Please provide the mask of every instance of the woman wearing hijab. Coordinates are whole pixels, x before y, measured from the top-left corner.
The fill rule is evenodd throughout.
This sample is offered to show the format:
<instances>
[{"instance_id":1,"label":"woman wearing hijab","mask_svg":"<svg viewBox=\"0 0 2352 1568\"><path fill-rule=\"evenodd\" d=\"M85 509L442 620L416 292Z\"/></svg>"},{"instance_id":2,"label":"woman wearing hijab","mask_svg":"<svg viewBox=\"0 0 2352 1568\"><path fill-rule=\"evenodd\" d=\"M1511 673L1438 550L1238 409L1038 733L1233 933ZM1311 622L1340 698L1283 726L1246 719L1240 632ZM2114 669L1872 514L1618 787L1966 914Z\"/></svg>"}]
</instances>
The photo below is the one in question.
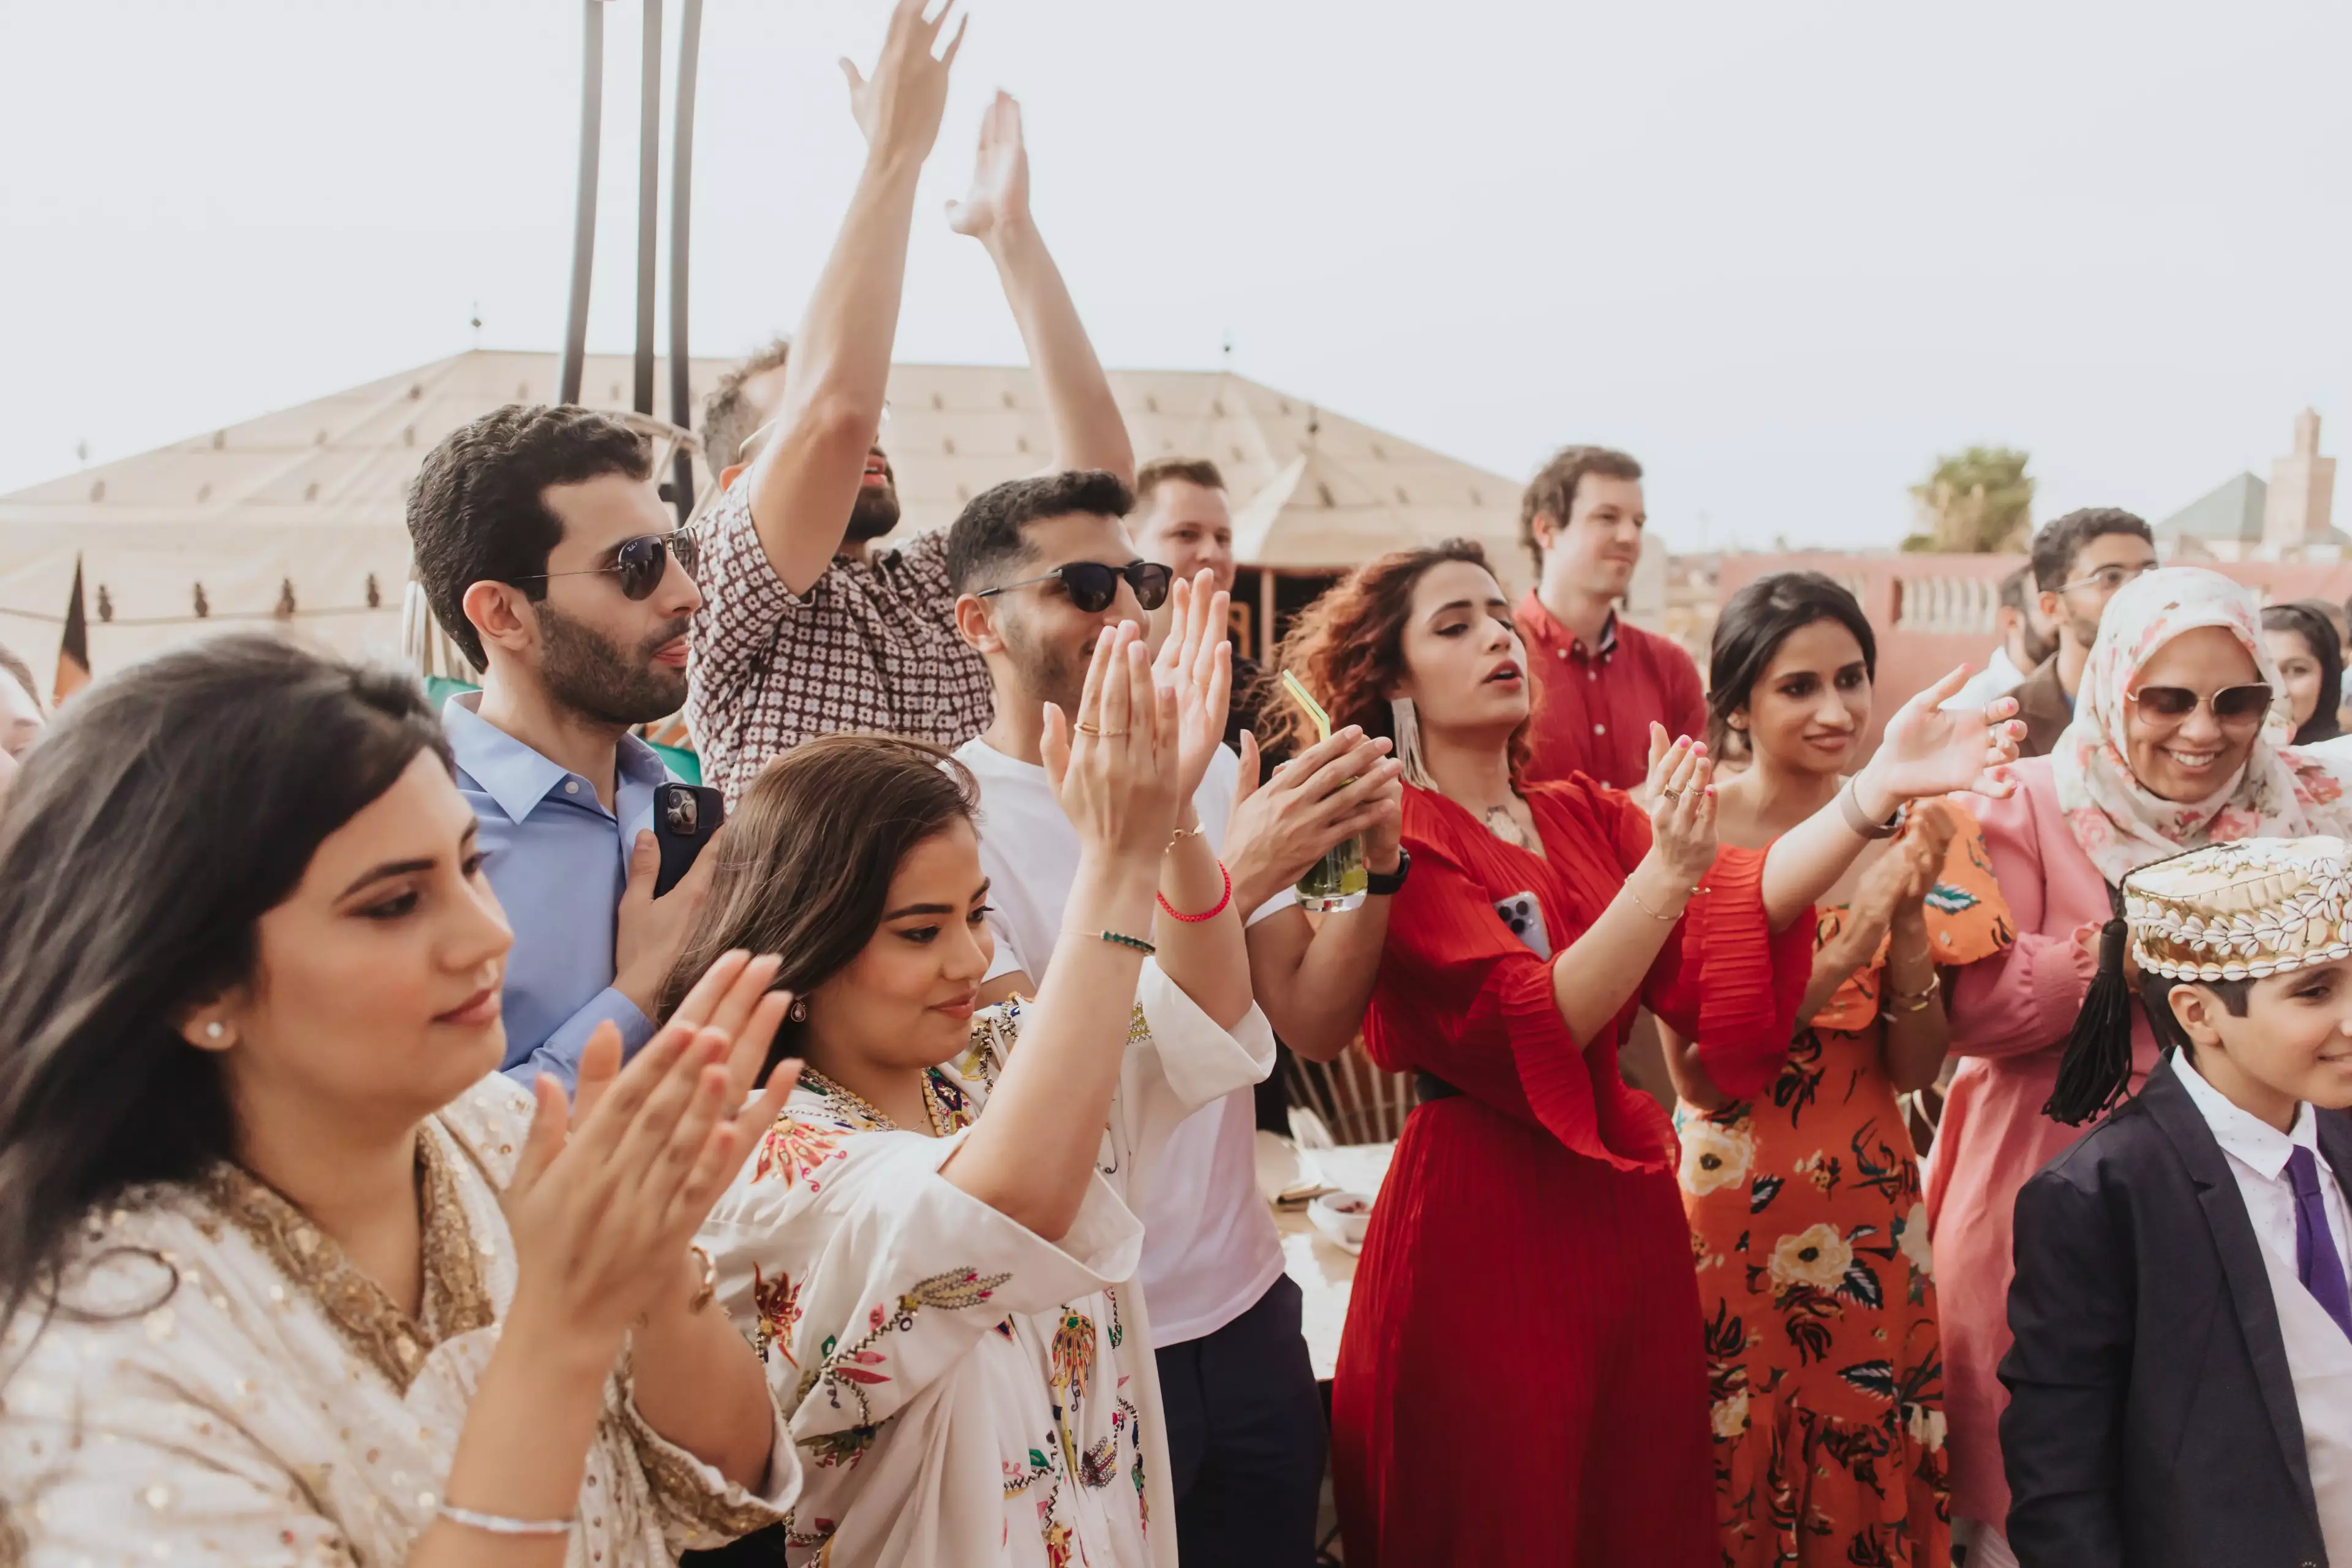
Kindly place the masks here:
<instances>
[{"instance_id":1,"label":"woman wearing hijab","mask_svg":"<svg viewBox=\"0 0 2352 1568\"><path fill-rule=\"evenodd\" d=\"M2143 1079L2158 1055L2147 1024L2127 998L2122 945L2106 928L2114 918L2111 889L2131 870L2212 841L2352 834L2343 764L2292 746L2286 691L2248 589L2209 571L2167 568L2127 584L2109 605L2085 668L2073 721L2053 752L2009 770L2021 787L2008 800L1972 800L1995 875L2017 925L2013 945L1961 969L1949 1000L1950 1051L1962 1059L1948 1093L1926 1197L1943 1319L1952 1514L1978 1528L1971 1568L2014 1563L2001 1530L2009 1505L1997 1431L2003 1402L1995 1370L2009 1343L2005 1305L2011 1272L2011 1216L2019 1187ZM2084 1015L2130 1007L2130 1058L2065 1047Z\"/></svg>"}]
</instances>

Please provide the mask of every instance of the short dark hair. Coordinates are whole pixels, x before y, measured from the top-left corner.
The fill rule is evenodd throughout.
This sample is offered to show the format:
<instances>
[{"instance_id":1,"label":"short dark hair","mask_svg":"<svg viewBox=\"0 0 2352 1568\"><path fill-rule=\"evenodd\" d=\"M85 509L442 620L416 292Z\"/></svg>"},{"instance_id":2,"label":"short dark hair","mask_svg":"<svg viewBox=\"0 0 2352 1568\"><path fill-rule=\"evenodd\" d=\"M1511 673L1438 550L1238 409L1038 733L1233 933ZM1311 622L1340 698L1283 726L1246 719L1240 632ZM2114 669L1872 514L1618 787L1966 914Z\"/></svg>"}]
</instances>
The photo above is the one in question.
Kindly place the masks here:
<instances>
[{"instance_id":1,"label":"short dark hair","mask_svg":"<svg viewBox=\"0 0 2352 1568\"><path fill-rule=\"evenodd\" d=\"M1027 552L1022 531L1031 522L1079 513L1121 518L1133 509L1134 494L1117 475L1098 468L1064 471L1006 481L983 491L967 505L950 526L945 551L945 566L951 591L959 595L993 584L990 580L1008 563L1023 560Z\"/></svg>"},{"instance_id":2,"label":"short dark hair","mask_svg":"<svg viewBox=\"0 0 2352 1568\"><path fill-rule=\"evenodd\" d=\"M453 431L430 451L410 489L406 513L418 578L439 625L478 670L488 666L483 646L462 609L463 595L476 581L517 583L534 601L544 596L545 582L526 581L546 572L549 554L562 537L562 523L544 502L545 489L618 473L641 481L651 478L650 456L639 437L620 420L574 406L507 405Z\"/></svg>"},{"instance_id":3,"label":"short dark hair","mask_svg":"<svg viewBox=\"0 0 2352 1568\"><path fill-rule=\"evenodd\" d=\"M1720 752L1728 737L1730 715L1747 704L1781 644L1795 632L1822 620L1834 620L1846 627L1859 644L1869 677L1874 681L1876 645L1873 629L1852 593L1826 574L1809 571L1769 573L1739 588L1724 605L1717 621L1711 647L1707 703L1710 751Z\"/></svg>"},{"instance_id":4,"label":"short dark hair","mask_svg":"<svg viewBox=\"0 0 2352 1568\"><path fill-rule=\"evenodd\" d=\"M727 371L706 398L700 435L708 465L713 476L740 460L742 444L759 426L745 391L747 382L786 364L791 341L780 336Z\"/></svg>"},{"instance_id":5,"label":"short dark hair","mask_svg":"<svg viewBox=\"0 0 2352 1568\"><path fill-rule=\"evenodd\" d=\"M1544 554L1533 531L1534 519L1539 514L1549 515L1563 527L1570 517L1578 487L1582 478L1592 475L1638 481L1644 476L1638 460L1622 451L1595 446L1567 446L1555 453L1529 483L1522 496L1520 526L1523 545L1528 549L1539 574Z\"/></svg>"},{"instance_id":6,"label":"short dark hair","mask_svg":"<svg viewBox=\"0 0 2352 1568\"><path fill-rule=\"evenodd\" d=\"M2184 984L2196 985L2213 993L2231 1016L2243 1017L2248 1015L2250 994L2255 982L2251 978L2189 981L2144 973L2140 980L2142 1004L2158 1045L2173 1047L2194 1061L2195 1048L2171 1010L2169 999L2172 990Z\"/></svg>"},{"instance_id":7,"label":"short dark hair","mask_svg":"<svg viewBox=\"0 0 2352 1568\"><path fill-rule=\"evenodd\" d=\"M5 646L0 646L0 672L4 672L22 687L37 710L46 708L38 691L34 676L28 665L18 656Z\"/></svg>"},{"instance_id":8,"label":"short dark hair","mask_svg":"<svg viewBox=\"0 0 2352 1568\"><path fill-rule=\"evenodd\" d=\"M2030 565L2021 567L2003 578L2000 585L1998 603L2000 607L2024 612L2027 608L2030 591L2033 585L2032 572Z\"/></svg>"},{"instance_id":9,"label":"short dark hair","mask_svg":"<svg viewBox=\"0 0 2352 1568\"><path fill-rule=\"evenodd\" d=\"M2094 539L2114 534L2132 534L2155 546L2151 527L2137 515L2118 508L2086 508L2069 512L2043 525L2034 535L2031 546L2031 565L2038 589L2055 592L2069 581L2078 555Z\"/></svg>"},{"instance_id":10,"label":"short dark hair","mask_svg":"<svg viewBox=\"0 0 2352 1568\"><path fill-rule=\"evenodd\" d=\"M1220 470L1213 459L1171 457L1152 459L1142 466L1139 472L1134 489L1135 502L1138 509L1153 497L1160 484L1171 480L1182 480L1203 488L1222 490L1227 488Z\"/></svg>"}]
</instances>

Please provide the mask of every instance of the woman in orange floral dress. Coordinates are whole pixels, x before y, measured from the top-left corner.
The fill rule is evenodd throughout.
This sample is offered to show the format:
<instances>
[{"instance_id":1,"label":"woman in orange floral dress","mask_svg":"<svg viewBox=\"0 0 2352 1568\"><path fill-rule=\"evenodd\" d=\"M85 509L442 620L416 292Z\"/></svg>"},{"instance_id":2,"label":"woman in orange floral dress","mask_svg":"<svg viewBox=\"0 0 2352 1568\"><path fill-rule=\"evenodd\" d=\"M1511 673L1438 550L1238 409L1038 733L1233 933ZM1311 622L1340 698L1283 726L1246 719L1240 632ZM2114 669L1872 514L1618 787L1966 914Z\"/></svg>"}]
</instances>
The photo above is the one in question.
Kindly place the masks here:
<instances>
[{"instance_id":1,"label":"woman in orange floral dress","mask_svg":"<svg viewBox=\"0 0 2352 1568\"><path fill-rule=\"evenodd\" d=\"M1818 908L1815 968L1788 1057L1766 1093L1735 1100L1708 1080L1694 1047L1670 1036L1667 1054L1680 1096L1681 1175L1706 1321L1719 1531L1726 1568L1781 1564L1943 1568L1949 1561L1949 1513L1943 1458L1942 1363L1918 1167L1896 1096L1935 1081L1946 1051L1940 971L1999 951L2011 933L1975 824L1958 805L1940 802L1913 814L1897 837L1866 855ZM1759 579L1727 604L1713 641L1710 707L1715 728L1744 732L1754 765L1720 787L1722 842L1761 847L1834 795L1859 757L1869 718L1875 649L1871 628L1848 592L1819 574L1788 573Z\"/></svg>"}]
</instances>

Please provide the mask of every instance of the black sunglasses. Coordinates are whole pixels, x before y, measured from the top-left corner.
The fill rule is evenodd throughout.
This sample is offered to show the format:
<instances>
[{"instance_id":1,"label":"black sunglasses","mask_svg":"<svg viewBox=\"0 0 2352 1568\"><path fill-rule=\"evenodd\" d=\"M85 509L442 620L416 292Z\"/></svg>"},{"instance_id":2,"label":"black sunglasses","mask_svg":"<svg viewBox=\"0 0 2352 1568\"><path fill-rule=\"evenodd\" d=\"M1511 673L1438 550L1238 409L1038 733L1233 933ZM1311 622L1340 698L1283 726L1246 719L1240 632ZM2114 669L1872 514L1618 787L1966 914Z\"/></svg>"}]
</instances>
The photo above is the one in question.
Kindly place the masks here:
<instances>
[{"instance_id":1,"label":"black sunglasses","mask_svg":"<svg viewBox=\"0 0 2352 1568\"><path fill-rule=\"evenodd\" d=\"M652 595L667 574L667 561L673 556L688 577L695 576L699 562L699 540L694 532L682 529L665 534L638 536L622 542L611 565L571 572L532 574L509 580L518 584L571 575L617 574L622 592L630 601L641 601Z\"/></svg>"},{"instance_id":2,"label":"black sunglasses","mask_svg":"<svg viewBox=\"0 0 2352 1568\"><path fill-rule=\"evenodd\" d=\"M1171 568L1160 563L1136 561L1122 568L1097 563L1070 563L1040 576L982 591L976 597L990 597L1013 589L1057 580L1062 584L1072 605L1084 613L1099 613L1112 605L1119 581L1124 579L1134 592L1139 606L1146 611L1156 609L1167 599L1172 579Z\"/></svg>"},{"instance_id":3,"label":"black sunglasses","mask_svg":"<svg viewBox=\"0 0 2352 1568\"><path fill-rule=\"evenodd\" d=\"M2147 686L2126 694L2146 716L2168 721L2183 721L2200 706L2209 704L2216 721L2224 725L2242 726L2261 721L2268 712L2274 698L2272 687L2265 683L2249 683L2222 689L2208 697L2186 688L2172 686Z\"/></svg>"}]
</instances>

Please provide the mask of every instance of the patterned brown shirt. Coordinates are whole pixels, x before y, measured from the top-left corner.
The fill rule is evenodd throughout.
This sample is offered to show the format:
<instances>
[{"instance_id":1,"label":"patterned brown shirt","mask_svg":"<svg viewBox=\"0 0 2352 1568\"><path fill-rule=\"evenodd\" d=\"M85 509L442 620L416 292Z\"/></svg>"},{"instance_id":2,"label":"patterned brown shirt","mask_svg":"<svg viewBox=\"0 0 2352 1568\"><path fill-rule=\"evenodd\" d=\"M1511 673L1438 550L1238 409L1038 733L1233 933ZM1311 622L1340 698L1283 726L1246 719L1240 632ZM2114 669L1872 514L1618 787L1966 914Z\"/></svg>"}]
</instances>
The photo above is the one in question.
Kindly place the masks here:
<instances>
[{"instance_id":1,"label":"patterned brown shirt","mask_svg":"<svg viewBox=\"0 0 2352 1568\"><path fill-rule=\"evenodd\" d=\"M768 760L808 738L836 731L891 732L953 748L981 732L992 717L992 690L983 661L957 634L944 561L945 529L924 532L902 548L876 550L866 563L837 557L807 593L794 595L774 573L751 521L748 484L739 481L699 525L704 554L697 578L706 600L694 623L688 712L706 782L721 790L730 806Z\"/></svg>"}]
</instances>

